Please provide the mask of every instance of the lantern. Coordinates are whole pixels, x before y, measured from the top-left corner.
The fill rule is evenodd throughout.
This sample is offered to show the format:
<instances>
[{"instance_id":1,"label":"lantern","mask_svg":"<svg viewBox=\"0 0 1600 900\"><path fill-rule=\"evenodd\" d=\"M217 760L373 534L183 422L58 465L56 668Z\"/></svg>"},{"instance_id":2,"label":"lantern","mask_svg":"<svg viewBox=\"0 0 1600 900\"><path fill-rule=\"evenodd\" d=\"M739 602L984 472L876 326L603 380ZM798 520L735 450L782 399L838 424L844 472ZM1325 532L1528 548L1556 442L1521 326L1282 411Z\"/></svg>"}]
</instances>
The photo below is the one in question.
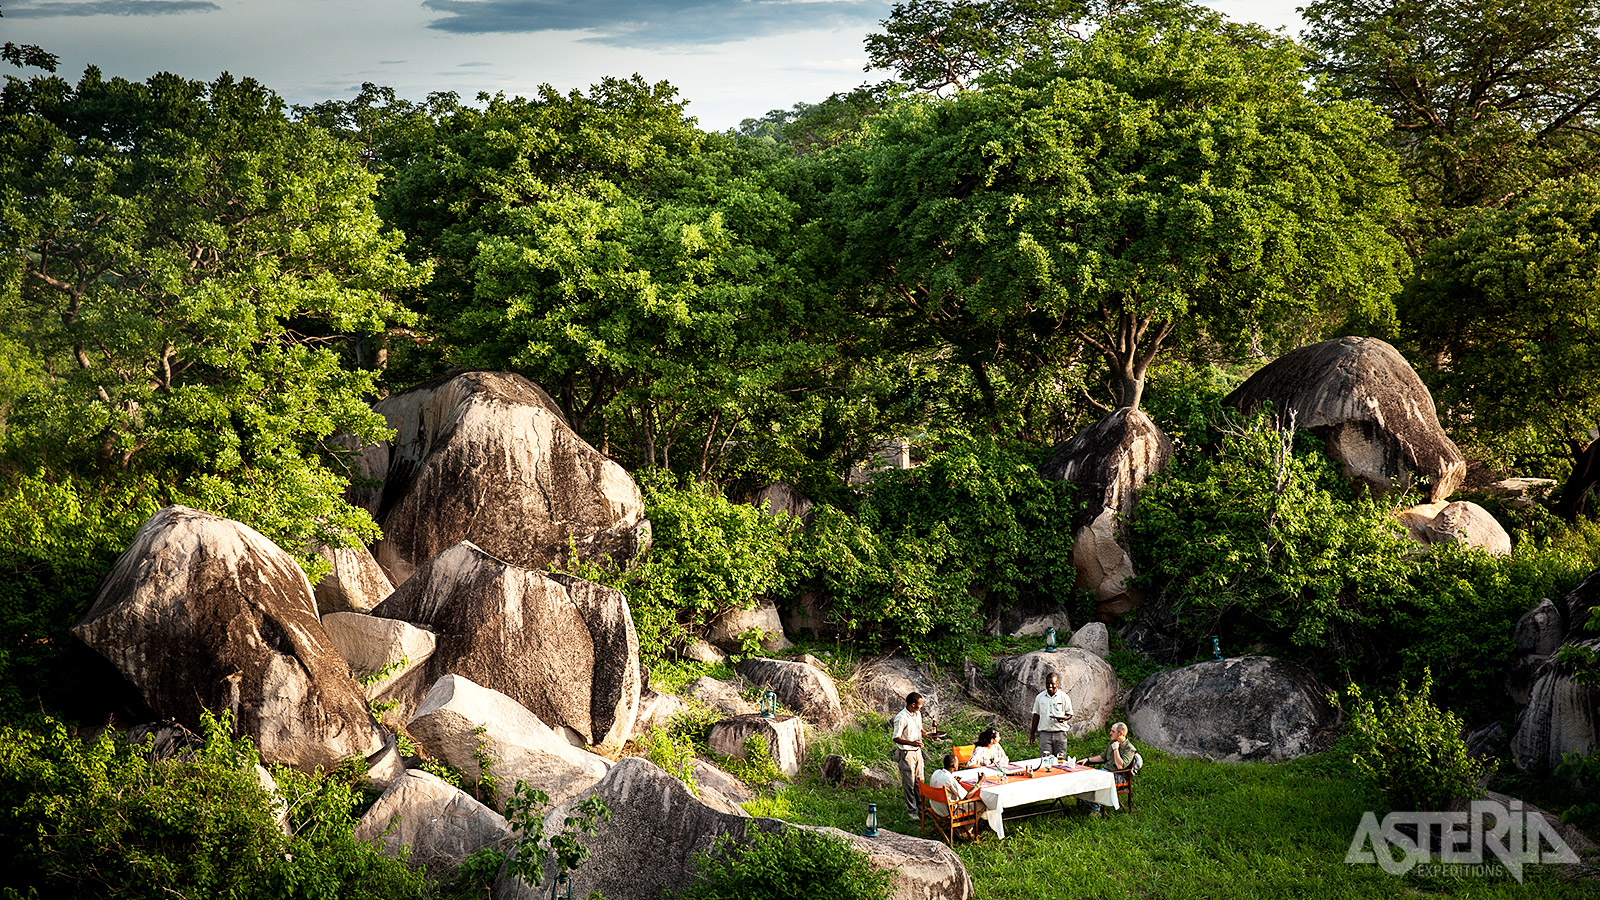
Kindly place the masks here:
<instances>
[{"instance_id":1,"label":"lantern","mask_svg":"<svg viewBox=\"0 0 1600 900\"><path fill-rule=\"evenodd\" d=\"M551 896L552 900L571 900L572 894L572 888L569 876L564 873L559 875L552 885L552 891Z\"/></svg>"},{"instance_id":2,"label":"lantern","mask_svg":"<svg viewBox=\"0 0 1600 900\"><path fill-rule=\"evenodd\" d=\"M776 714L777 704L775 692L768 690L763 692L760 703L760 716L764 718L771 718Z\"/></svg>"},{"instance_id":3,"label":"lantern","mask_svg":"<svg viewBox=\"0 0 1600 900\"><path fill-rule=\"evenodd\" d=\"M1047 627L1045 634L1045 647L1046 651L1052 652L1056 650L1056 629L1053 627Z\"/></svg>"},{"instance_id":4,"label":"lantern","mask_svg":"<svg viewBox=\"0 0 1600 900\"><path fill-rule=\"evenodd\" d=\"M1220 644L1217 636L1212 635L1213 655L1214 660L1221 660L1224 658L1220 651Z\"/></svg>"},{"instance_id":5,"label":"lantern","mask_svg":"<svg viewBox=\"0 0 1600 900\"><path fill-rule=\"evenodd\" d=\"M876 803L868 803L867 806L865 836L870 837L875 837L878 835L877 814Z\"/></svg>"}]
</instances>

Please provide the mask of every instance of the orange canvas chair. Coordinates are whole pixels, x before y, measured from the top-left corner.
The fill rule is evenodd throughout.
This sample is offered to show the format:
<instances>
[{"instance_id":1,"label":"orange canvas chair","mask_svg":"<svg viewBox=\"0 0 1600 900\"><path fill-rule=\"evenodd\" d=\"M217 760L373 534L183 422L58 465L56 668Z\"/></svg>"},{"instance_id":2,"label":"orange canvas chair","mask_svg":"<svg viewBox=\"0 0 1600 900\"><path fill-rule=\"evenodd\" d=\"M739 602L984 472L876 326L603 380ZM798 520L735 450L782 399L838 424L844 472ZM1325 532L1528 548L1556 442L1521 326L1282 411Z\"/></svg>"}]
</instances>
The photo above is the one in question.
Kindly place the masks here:
<instances>
[{"instance_id":1,"label":"orange canvas chair","mask_svg":"<svg viewBox=\"0 0 1600 900\"><path fill-rule=\"evenodd\" d=\"M959 766L964 767L967 765L975 751L976 744L969 744L967 745L958 745L951 748L957 758Z\"/></svg>"},{"instance_id":2,"label":"orange canvas chair","mask_svg":"<svg viewBox=\"0 0 1600 900\"><path fill-rule=\"evenodd\" d=\"M978 838L979 806L981 802L976 791L966 798L958 801L950 799L944 789L931 786L923 782L918 782L918 789L921 799L921 815L920 832L925 833L928 821L932 820L936 829L945 840L948 845L952 845L956 835L966 831L974 842ZM933 806L935 802L946 805L949 815L940 815Z\"/></svg>"}]
</instances>

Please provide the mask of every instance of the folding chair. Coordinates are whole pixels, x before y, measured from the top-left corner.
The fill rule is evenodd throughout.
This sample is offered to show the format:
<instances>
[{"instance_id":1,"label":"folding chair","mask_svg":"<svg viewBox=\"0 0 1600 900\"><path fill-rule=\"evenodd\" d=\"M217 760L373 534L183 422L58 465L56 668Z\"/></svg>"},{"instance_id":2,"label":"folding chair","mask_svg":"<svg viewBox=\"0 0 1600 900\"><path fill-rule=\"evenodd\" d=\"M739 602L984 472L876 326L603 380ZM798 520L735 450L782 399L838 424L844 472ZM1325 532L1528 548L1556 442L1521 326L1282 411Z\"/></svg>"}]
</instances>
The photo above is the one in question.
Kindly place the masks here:
<instances>
[{"instance_id":1,"label":"folding chair","mask_svg":"<svg viewBox=\"0 0 1600 900\"><path fill-rule=\"evenodd\" d=\"M969 832L972 840L977 841L978 834L979 809L981 802L977 790L963 800L952 800L943 788L934 787L918 781L918 790L921 800L920 833L925 833L928 820L932 820L936 829L946 841L948 845L952 845L956 835L964 830ZM948 810L949 815L940 815L933 806L934 802L944 804Z\"/></svg>"},{"instance_id":2,"label":"folding chair","mask_svg":"<svg viewBox=\"0 0 1600 900\"><path fill-rule=\"evenodd\" d=\"M1121 808L1129 812L1133 811L1133 785L1134 777L1142 767L1143 763L1142 754L1136 753L1129 766L1121 769L1113 769L1109 770L1113 775L1116 782L1116 790Z\"/></svg>"}]
</instances>

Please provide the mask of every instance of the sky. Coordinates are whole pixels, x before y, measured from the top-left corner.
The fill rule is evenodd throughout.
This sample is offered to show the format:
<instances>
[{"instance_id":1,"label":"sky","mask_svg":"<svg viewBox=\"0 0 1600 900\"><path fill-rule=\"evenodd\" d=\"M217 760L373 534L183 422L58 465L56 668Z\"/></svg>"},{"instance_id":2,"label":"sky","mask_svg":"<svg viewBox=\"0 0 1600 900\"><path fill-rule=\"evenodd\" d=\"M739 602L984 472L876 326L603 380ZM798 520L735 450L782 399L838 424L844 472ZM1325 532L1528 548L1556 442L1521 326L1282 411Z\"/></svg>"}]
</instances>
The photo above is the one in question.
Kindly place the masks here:
<instances>
[{"instance_id":1,"label":"sky","mask_svg":"<svg viewBox=\"0 0 1600 900\"><path fill-rule=\"evenodd\" d=\"M650 82L669 81L705 130L722 130L798 102L816 102L886 75L867 72L863 40L889 13L889 0L357 0L0 0L0 40L38 45L61 58L58 73L73 81L91 63L107 75L142 80L162 70L207 82L223 71L255 78L295 105L353 97L364 81L394 87L404 98L421 99L433 91L453 91L470 101L480 92L531 95L544 83L562 90L583 89L607 76L640 75ZM1294 3L1269 0L1211 0L1210 5L1232 18L1296 34L1301 27Z\"/></svg>"}]
</instances>

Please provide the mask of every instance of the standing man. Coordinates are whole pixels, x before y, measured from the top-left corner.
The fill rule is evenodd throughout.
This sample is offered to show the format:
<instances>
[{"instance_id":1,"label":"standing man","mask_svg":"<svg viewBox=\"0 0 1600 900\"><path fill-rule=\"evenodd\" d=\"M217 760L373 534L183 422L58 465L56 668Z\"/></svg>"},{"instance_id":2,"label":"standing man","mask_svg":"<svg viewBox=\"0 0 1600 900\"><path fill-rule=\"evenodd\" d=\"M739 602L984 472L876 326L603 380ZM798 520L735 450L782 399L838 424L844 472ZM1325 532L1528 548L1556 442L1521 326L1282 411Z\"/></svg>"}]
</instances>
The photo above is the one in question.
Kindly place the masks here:
<instances>
[{"instance_id":1,"label":"standing man","mask_svg":"<svg viewBox=\"0 0 1600 900\"><path fill-rule=\"evenodd\" d=\"M924 764L922 749L923 728L920 712L923 698L919 692L912 692L906 696L905 708L894 716L891 725L891 735L895 745L894 752L908 815L914 822L919 818L920 800L917 785L923 780Z\"/></svg>"},{"instance_id":2,"label":"standing man","mask_svg":"<svg viewBox=\"0 0 1600 900\"><path fill-rule=\"evenodd\" d=\"M1067 724L1073 715L1073 707L1070 698L1059 689L1059 676L1053 672L1047 676L1046 690L1036 696L1030 728L1030 740L1037 740L1041 756L1051 755L1064 756L1067 750Z\"/></svg>"}]
</instances>

